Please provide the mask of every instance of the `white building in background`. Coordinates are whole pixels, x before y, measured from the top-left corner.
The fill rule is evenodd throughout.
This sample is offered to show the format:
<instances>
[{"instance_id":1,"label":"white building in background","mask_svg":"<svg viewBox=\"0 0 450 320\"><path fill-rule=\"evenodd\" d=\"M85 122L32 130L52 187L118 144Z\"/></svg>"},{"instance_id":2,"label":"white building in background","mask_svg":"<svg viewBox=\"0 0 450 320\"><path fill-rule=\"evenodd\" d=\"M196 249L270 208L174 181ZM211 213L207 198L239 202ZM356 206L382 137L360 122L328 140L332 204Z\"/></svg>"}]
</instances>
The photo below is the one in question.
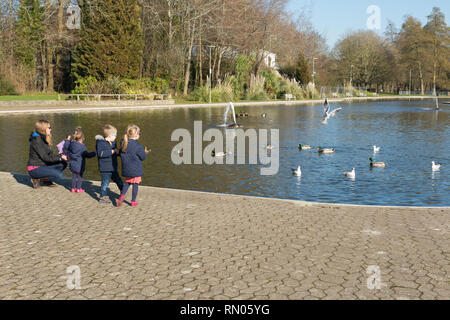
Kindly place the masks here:
<instances>
[{"instance_id":1,"label":"white building in background","mask_svg":"<svg viewBox=\"0 0 450 320\"><path fill-rule=\"evenodd\" d=\"M271 68L278 69L277 62L276 64L276 59L277 55L274 53L266 51L263 51L264 60L264 64L268 67Z\"/></svg>"}]
</instances>

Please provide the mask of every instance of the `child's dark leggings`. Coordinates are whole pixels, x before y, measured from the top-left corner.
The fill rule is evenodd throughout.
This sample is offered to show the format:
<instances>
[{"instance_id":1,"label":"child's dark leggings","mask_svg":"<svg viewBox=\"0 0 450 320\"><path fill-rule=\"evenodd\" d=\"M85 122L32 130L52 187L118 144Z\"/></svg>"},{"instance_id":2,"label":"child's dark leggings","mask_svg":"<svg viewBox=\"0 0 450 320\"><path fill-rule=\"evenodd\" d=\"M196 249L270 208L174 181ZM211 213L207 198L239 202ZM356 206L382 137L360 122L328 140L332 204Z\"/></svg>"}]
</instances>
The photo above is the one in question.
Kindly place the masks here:
<instances>
[{"instance_id":1,"label":"child's dark leggings","mask_svg":"<svg viewBox=\"0 0 450 320\"><path fill-rule=\"evenodd\" d=\"M82 174L74 172L72 172L72 189L81 189L82 187Z\"/></svg>"},{"instance_id":2,"label":"child's dark leggings","mask_svg":"<svg viewBox=\"0 0 450 320\"><path fill-rule=\"evenodd\" d=\"M132 202L136 202L137 197L138 193L138 190L139 184L132 184L125 182L123 186L123 187L121 194L125 196L131 184L133 186L132 189Z\"/></svg>"}]
</instances>

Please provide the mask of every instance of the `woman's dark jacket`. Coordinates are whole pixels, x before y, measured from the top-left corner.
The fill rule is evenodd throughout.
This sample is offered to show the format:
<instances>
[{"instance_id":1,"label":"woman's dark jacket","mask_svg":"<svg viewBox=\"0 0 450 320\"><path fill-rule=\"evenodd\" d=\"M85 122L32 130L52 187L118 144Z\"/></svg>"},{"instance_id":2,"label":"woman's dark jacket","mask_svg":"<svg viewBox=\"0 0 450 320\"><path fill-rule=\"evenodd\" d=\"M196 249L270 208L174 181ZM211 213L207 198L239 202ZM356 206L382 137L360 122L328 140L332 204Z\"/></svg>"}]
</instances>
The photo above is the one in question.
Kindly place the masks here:
<instances>
[{"instance_id":1,"label":"woman's dark jacket","mask_svg":"<svg viewBox=\"0 0 450 320\"><path fill-rule=\"evenodd\" d=\"M96 153L94 152L88 153L86 146L82 143L74 141L66 141L64 147L68 151L69 155L70 165L70 169L72 172L83 173L85 169L86 158L91 158L95 157Z\"/></svg>"},{"instance_id":2,"label":"woman's dark jacket","mask_svg":"<svg viewBox=\"0 0 450 320\"><path fill-rule=\"evenodd\" d=\"M40 167L54 165L62 162L63 161L60 156L53 153L51 149L46 140L46 136L42 134L36 133L38 132L33 132L30 136L29 140L30 142L30 146L28 166L38 166Z\"/></svg>"},{"instance_id":3,"label":"woman's dark jacket","mask_svg":"<svg viewBox=\"0 0 450 320\"><path fill-rule=\"evenodd\" d=\"M122 161L122 176L128 178L139 177L143 177L143 168L142 161L146 159L146 155L144 147L140 143L135 140L130 139L128 142L127 148L125 152L121 151L120 154Z\"/></svg>"},{"instance_id":4,"label":"woman's dark jacket","mask_svg":"<svg viewBox=\"0 0 450 320\"><path fill-rule=\"evenodd\" d=\"M118 172L118 158L117 160L118 155L111 152L117 148L116 142L109 143L103 136L99 135L96 138L96 149L98 160L98 166L100 172Z\"/></svg>"}]
</instances>

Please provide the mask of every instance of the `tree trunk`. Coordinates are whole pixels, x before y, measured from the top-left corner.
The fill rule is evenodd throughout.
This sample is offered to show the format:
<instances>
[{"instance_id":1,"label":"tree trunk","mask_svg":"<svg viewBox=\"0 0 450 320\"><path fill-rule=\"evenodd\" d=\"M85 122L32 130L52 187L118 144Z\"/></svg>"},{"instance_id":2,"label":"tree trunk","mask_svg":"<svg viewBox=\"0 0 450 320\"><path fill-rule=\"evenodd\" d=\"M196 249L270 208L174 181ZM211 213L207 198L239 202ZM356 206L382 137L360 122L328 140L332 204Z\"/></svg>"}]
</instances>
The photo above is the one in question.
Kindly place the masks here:
<instances>
[{"instance_id":1,"label":"tree trunk","mask_svg":"<svg viewBox=\"0 0 450 320\"><path fill-rule=\"evenodd\" d=\"M168 13L169 27L168 38L169 50L171 49L172 45L173 38L172 29L172 17L171 4L170 0L167 1L168 5Z\"/></svg>"},{"instance_id":2,"label":"tree trunk","mask_svg":"<svg viewBox=\"0 0 450 320\"><path fill-rule=\"evenodd\" d=\"M47 76L46 61L45 50L45 46L46 45L42 44L41 49L41 64L42 82L42 91L47 91Z\"/></svg>"},{"instance_id":3,"label":"tree trunk","mask_svg":"<svg viewBox=\"0 0 450 320\"><path fill-rule=\"evenodd\" d=\"M220 78L221 65L222 55L223 57L223 52L219 47L219 56L217 69L216 74L216 82L218 82Z\"/></svg>"},{"instance_id":4,"label":"tree trunk","mask_svg":"<svg viewBox=\"0 0 450 320\"><path fill-rule=\"evenodd\" d=\"M64 33L64 4L65 0L59 0L58 13L57 17L58 21L58 44L59 42L60 44L64 37L63 31ZM62 80L61 69L62 71L62 54L61 50L57 49L56 50L56 75L58 79Z\"/></svg>"},{"instance_id":5,"label":"tree trunk","mask_svg":"<svg viewBox=\"0 0 450 320\"><path fill-rule=\"evenodd\" d=\"M49 92L53 92L54 90L54 66L55 66L53 62L53 53L54 49L47 48L47 57L48 77L48 82L47 89ZM49 47L51 46L50 44Z\"/></svg>"},{"instance_id":6,"label":"tree trunk","mask_svg":"<svg viewBox=\"0 0 450 320\"><path fill-rule=\"evenodd\" d=\"M435 60L433 68L433 93L436 94L437 94L436 89L436 76L437 64L436 60Z\"/></svg>"},{"instance_id":7,"label":"tree trunk","mask_svg":"<svg viewBox=\"0 0 450 320\"><path fill-rule=\"evenodd\" d=\"M214 49L214 56L212 69L211 74L212 79L211 80L212 85L213 87L213 82L214 76L213 76L215 73L216 67L218 56L218 49L216 46Z\"/></svg>"},{"instance_id":8,"label":"tree trunk","mask_svg":"<svg viewBox=\"0 0 450 320\"><path fill-rule=\"evenodd\" d=\"M199 32L200 30L199 41L199 46L197 51L198 59L198 65L199 81L201 87L203 84L202 67L203 69L202 62L202 37L201 33L202 29L202 22L200 18Z\"/></svg>"},{"instance_id":9,"label":"tree trunk","mask_svg":"<svg viewBox=\"0 0 450 320\"><path fill-rule=\"evenodd\" d=\"M189 23L190 41L187 54L187 61L185 71L184 83L184 87L183 94L187 96L190 77L190 70L192 58L192 50L194 42L195 26L195 21L193 24L192 30L190 30L190 21Z\"/></svg>"},{"instance_id":10,"label":"tree trunk","mask_svg":"<svg viewBox=\"0 0 450 320\"><path fill-rule=\"evenodd\" d=\"M420 62L419 61L418 66L419 75L420 85L421 95L424 95L425 91L425 87L423 73L422 66Z\"/></svg>"}]
</instances>

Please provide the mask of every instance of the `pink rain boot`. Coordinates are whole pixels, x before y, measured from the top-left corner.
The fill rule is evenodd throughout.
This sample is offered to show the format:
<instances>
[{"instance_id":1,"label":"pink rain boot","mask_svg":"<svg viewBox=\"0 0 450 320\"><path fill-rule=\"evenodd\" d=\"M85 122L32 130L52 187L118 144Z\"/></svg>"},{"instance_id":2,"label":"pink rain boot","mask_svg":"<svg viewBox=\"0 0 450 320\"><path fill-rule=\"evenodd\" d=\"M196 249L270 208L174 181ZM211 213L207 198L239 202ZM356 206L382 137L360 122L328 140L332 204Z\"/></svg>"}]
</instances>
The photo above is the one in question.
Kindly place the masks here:
<instances>
[{"instance_id":1,"label":"pink rain boot","mask_svg":"<svg viewBox=\"0 0 450 320\"><path fill-rule=\"evenodd\" d=\"M131 202L131 207L135 207L138 206L139 203L137 202Z\"/></svg>"},{"instance_id":2,"label":"pink rain boot","mask_svg":"<svg viewBox=\"0 0 450 320\"><path fill-rule=\"evenodd\" d=\"M125 199L125 195L121 195L119 199L117 201L117 207L120 207L123 203Z\"/></svg>"},{"instance_id":3,"label":"pink rain boot","mask_svg":"<svg viewBox=\"0 0 450 320\"><path fill-rule=\"evenodd\" d=\"M77 191L75 192L80 193L85 193L85 190L83 189L77 189Z\"/></svg>"}]
</instances>

